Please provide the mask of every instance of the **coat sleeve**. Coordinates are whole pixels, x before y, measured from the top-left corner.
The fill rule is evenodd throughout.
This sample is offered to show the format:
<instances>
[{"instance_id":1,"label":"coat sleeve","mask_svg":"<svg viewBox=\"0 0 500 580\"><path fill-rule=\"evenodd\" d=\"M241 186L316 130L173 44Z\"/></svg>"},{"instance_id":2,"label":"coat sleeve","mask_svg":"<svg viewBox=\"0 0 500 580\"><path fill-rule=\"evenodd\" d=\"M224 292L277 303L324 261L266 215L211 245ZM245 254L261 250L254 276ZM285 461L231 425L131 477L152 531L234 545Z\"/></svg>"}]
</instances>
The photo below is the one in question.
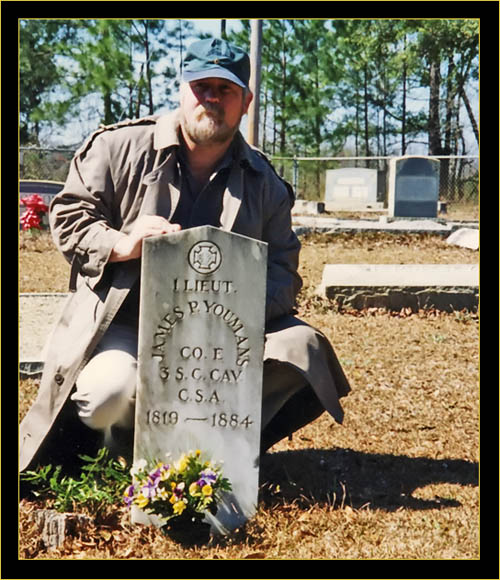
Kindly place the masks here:
<instances>
[{"instance_id":1,"label":"coat sleeve","mask_svg":"<svg viewBox=\"0 0 500 580\"><path fill-rule=\"evenodd\" d=\"M49 217L50 225L55 244L72 266L72 277L74 269L81 274L90 278L93 287L101 278L110 254L118 239L124 235L115 228L113 221L113 200L115 193L115 187L109 160L109 151L103 134L98 132L92 136L76 154L71 163L68 176L64 188L52 201Z\"/></svg>"},{"instance_id":2,"label":"coat sleeve","mask_svg":"<svg viewBox=\"0 0 500 580\"><path fill-rule=\"evenodd\" d=\"M291 209L293 205L293 193L291 187L275 175L271 175L269 182L269 206L271 210L264 226L263 239L268 245L267 299L266 304L266 322L295 311L296 297L302 286L302 281L297 271L300 247L300 243L291 226Z\"/></svg>"}]
</instances>

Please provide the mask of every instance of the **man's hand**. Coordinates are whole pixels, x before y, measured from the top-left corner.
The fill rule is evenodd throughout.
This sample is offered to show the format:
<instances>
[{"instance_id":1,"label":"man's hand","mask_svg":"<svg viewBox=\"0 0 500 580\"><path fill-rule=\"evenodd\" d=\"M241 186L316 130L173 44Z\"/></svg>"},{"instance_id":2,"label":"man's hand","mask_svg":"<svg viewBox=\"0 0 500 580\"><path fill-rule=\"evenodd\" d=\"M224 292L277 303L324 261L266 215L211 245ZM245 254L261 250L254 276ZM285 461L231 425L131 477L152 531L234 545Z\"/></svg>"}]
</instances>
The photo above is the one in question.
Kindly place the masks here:
<instances>
[{"instance_id":1,"label":"man's hand","mask_svg":"<svg viewBox=\"0 0 500 580\"><path fill-rule=\"evenodd\" d=\"M176 232L182 229L179 224L173 224L161 216L144 215L137 220L131 232L120 239L115 245L110 255L109 262L120 262L138 258L142 255L142 240L147 237Z\"/></svg>"}]
</instances>

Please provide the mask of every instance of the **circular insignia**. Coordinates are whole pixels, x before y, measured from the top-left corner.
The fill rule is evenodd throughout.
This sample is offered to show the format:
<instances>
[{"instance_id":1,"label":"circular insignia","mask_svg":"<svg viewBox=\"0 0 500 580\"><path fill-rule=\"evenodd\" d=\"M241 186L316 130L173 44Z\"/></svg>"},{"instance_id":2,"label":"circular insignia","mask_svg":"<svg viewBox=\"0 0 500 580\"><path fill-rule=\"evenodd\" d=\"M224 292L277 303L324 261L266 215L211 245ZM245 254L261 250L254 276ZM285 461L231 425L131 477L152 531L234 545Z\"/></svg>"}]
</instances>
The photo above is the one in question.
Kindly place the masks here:
<instances>
[{"instance_id":1,"label":"circular insignia","mask_svg":"<svg viewBox=\"0 0 500 580\"><path fill-rule=\"evenodd\" d=\"M222 254L219 248L215 243L208 241L200 241L193 245L188 254L188 263L192 269L201 274L209 274L215 272L219 267L222 261Z\"/></svg>"}]
</instances>

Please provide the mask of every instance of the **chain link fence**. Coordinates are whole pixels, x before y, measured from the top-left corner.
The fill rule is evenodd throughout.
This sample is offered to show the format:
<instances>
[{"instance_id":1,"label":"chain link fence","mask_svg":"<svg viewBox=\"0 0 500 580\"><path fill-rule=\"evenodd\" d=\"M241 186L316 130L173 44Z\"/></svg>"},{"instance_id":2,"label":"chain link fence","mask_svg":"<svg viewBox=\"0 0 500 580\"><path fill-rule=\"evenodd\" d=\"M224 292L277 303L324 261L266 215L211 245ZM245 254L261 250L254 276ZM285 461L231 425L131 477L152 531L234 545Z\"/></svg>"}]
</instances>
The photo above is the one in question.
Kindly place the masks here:
<instances>
[{"instance_id":1,"label":"chain link fence","mask_svg":"<svg viewBox=\"0 0 500 580\"><path fill-rule=\"evenodd\" d=\"M376 169L378 173L378 201L386 204L387 199L390 157L270 157L278 173L293 185L297 198L313 201L324 201L326 170L353 167ZM477 219L479 208L479 158L475 156L451 156L441 157L431 157L440 161L440 202L446 202L448 213L460 214L465 219ZM65 181L74 150L64 149L22 148L20 150L20 179L39 180Z\"/></svg>"},{"instance_id":2,"label":"chain link fence","mask_svg":"<svg viewBox=\"0 0 500 580\"><path fill-rule=\"evenodd\" d=\"M64 182L67 176L71 160L74 156L75 150L71 149L59 149L29 148L21 147L19 156L20 170L20 179L27 180L46 180Z\"/></svg>"}]
</instances>

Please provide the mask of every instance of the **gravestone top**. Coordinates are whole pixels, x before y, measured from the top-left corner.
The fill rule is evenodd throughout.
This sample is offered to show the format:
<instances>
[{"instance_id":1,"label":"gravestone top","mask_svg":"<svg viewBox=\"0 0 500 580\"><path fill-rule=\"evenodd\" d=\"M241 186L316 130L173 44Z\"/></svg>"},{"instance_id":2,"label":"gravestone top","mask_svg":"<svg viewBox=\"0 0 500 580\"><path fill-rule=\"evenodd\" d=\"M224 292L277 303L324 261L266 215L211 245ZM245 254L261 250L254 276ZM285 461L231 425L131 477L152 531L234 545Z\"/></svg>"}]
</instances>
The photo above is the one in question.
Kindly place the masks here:
<instances>
[{"instance_id":1,"label":"gravestone top","mask_svg":"<svg viewBox=\"0 0 500 580\"><path fill-rule=\"evenodd\" d=\"M216 463L223 461L223 474L231 483L233 492L227 493L215 517L208 515L214 531L223 532L236 528L254 514L257 506L265 311L266 294L267 244L209 226L203 226L168 235L144 239L143 245L139 339L139 360L134 453L134 461L164 460L167 452L174 461L184 453L200 449L203 457ZM142 514L135 512L134 521L144 521Z\"/></svg>"},{"instance_id":2,"label":"gravestone top","mask_svg":"<svg viewBox=\"0 0 500 580\"><path fill-rule=\"evenodd\" d=\"M439 185L440 175L440 161L421 156L405 156L391 159L389 165L389 193L388 214L392 217L423 217L436 218L438 211Z\"/></svg>"}]
</instances>

